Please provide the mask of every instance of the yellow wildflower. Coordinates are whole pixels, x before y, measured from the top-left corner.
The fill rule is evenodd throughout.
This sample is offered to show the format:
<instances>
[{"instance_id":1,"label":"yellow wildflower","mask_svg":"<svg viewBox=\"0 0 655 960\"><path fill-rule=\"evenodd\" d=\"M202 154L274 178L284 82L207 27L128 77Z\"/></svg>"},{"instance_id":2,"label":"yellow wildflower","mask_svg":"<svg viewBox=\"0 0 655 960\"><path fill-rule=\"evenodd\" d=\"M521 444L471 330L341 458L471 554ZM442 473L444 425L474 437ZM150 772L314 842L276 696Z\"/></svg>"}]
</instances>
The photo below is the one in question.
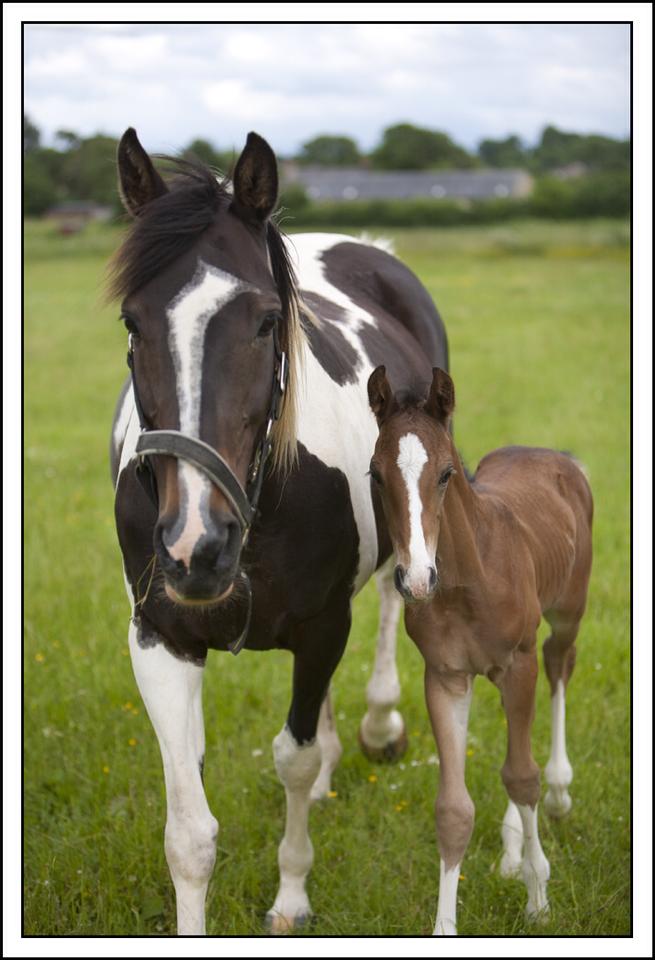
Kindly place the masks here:
<instances>
[{"instance_id":1,"label":"yellow wildflower","mask_svg":"<svg viewBox=\"0 0 655 960\"><path fill-rule=\"evenodd\" d=\"M368 781L372 783L378 782L377 781L377 775L371 773L368 777Z\"/></svg>"}]
</instances>

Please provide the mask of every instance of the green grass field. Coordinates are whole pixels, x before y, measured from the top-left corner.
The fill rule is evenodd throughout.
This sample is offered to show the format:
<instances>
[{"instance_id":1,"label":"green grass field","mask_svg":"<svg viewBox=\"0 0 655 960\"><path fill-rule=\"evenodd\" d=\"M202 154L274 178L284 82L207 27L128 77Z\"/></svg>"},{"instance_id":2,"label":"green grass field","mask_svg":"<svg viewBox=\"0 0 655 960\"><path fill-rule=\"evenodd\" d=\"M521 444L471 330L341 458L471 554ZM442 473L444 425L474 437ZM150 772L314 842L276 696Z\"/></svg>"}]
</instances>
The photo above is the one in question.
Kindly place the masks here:
<instances>
[{"instance_id":1,"label":"green grass field","mask_svg":"<svg viewBox=\"0 0 655 960\"><path fill-rule=\"evenodd\" d=\"M499 878L500 826L506 801L500 778L505 732L497 690L481 678L476 682L470 725L467 782L476 807L476 827L462 869L458 922L461 935L629 935L630 929L629 444L629 285L627 224L598 221L558 225L538 222L436 231L390 231L398 253L426 284L447 323L458 402L455 437L470 468L491 448L510 443L544 445L573 451L588 469L595 498L595 555L588 609L579 638L577 667L569 688L567 741L574 772L572 814L557 824L540 813L542 843L551 864L551 920L542 928L525 927L523 883ZM174 897L163 850L165 795L158 747L133 680L127 646L128 611L115 532L107 452L114 401L125 373L126 337L113 309L101 306L102 270L119 234L107 228L64 239L42 224L27 224L25 243L25 522L24 931L26 935L169 935L175 931ZM424 935L433 931L439 873L433 815L438 769L422 691L422 661L404 632L399 641L399 666L410 747L400 766L371 765L359 752L356 737L374 654L378 602L371 583L356 600L351 640L334 682L334 703L345 754L332 782L336 796L311 810L311 832L316 858L307 888L317 918L310 935ZM244 654L239 657L210 654L205 681L206 753L205 782L210 806L221 824L217 862L206 905L209 935L262 934L262 918L275 896L285 797L273 768L271 744L289 709L291 659L287 653ZM549 750L549 697L542 670L532 748L543 769Z\"/></svg>"}]
</instances>

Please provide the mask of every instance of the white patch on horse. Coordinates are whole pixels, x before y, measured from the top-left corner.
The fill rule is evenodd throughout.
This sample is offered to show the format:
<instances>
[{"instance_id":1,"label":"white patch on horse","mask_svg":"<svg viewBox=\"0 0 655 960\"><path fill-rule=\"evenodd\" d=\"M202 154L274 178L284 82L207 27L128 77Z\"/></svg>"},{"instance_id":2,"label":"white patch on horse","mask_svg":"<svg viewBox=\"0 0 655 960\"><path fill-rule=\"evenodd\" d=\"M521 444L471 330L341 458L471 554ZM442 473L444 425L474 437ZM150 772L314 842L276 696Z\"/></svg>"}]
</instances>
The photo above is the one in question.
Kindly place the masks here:
<instances>
[{"instance_id":1,"label":"white patch on horse","mask_svg":"<svg viewBox=\"0 0 655 960\"><path fill-rule=\"evenodd\" d=\"M166 311L169 322L169 344L176 372L176 388L179 412L180 431L187 436L199 438L202 389L203 357L206 331L210 320L231 301L242 293L257 290L255 286L220 269L199 261L199 266L193 278L174 299ZM204 473L190 463L180 460L178 464L178 480L181 502L186 507L183 528L174 527L175 542L165 544L173 560L181 560L189 568L195 545L206 531L204 519L211 491L211 483Z\"/></svg>"},{"instance_id":2,"label":"white patch on horse","mask_svg":"<svg viewBox=\"0 0 655 960\"><path fill-rule=\"evenodd\" d=\"M114 449L117 455L122 449L122 445L124 441L134 408L133 386L130 384L123 397L119 412L115 421L112 438Z\"/></svg>"},{"instance_id":3,"label":"white patch on horse","mask_svg":"<svg viewBox=\"0 0 655 960\"><path fill-rule=\"evenodd\" d=\"M419 483L423 468L428 460L427 452L416 434L408 433L400 439L397 463L406 486L410 527L409 552L409 562L407 566L406 583L411 592L415 594L425 594L429 589L429 571L435 566L435 549L430 550L426 544L422 522L423 506L419 489Z\"/></svg>"},{"instance_id":4,"label":"white patch on horse","mask_svg":"<svg viewBox=\"0 0 655 960\"><path fill-rule=\"evenodd\" d=\"M298 411L297 438L310 452L328 466L338 468L347 479L352 507L359 538L359 562L354 585L354 594L362 588L376 568L378 552L377 534L367 472L378 431L376 422L368 404L366 386L371 366L358 333L363 325L377 325L374 317L353 303L347 295L327 280L321 255L332 246L343 242L356 243L354 237L329 234L301 234L285 241L296 270L300 289L316 293L336 304L344 311L344 322L339 322L338 329L355 350L359 359L355 373L357 381L339 385L327 374L307 345L302 364L305 376L298 386ZM343 410L348 410L348 431L343 430Z\"/></svg>"}]
</instances>

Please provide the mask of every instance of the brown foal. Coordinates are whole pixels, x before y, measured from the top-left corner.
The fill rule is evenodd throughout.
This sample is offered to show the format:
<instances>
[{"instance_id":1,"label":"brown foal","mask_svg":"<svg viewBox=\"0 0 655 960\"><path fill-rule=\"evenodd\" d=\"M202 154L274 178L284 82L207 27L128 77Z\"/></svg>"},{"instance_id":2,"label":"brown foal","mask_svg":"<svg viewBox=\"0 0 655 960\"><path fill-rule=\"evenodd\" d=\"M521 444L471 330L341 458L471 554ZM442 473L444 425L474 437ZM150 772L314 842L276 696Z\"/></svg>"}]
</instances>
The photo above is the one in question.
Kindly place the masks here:
<instances>
[{"instance_id":1,"label":"brown foal","mask_svg":"<svg viewBox=\"0 0 655 960\"><path fill-rule=\"evenodd\" d=\"M506 877L521 872L528 891L527 917L546 914L549 865L540 845L536 824L541 775L531 753L530 737L534 714L537 665L536 635L542 614L553 630L544 645L544 660L550 684L553 728L551 755L545 772L549 787L545 807L552 816L564 816L571 804L567 789L573 777L565 746L565 691L575 663L575 641L585 606L591 566L592 495L584 473L571 456L548 449L521 447L499 448L483 458L473 479L468 479L448 429L454 406L454 386L449 374L436 367L427 400L393 394L382 365L373 372L368 383L369 401L380 429L370 470L380 495L395 555L395 585L405 599L406 629L424 657L426 700L440 758L440 784L436 804L436 824L441 863L435 935L456 935L456 900L460 866L473 829L474 807L465 785L466 736L473 677L483 673L499 688L507 719L508 747L501 775L510 800L501 831L505 848L500 870Z\"/></svg>"}]
</instances>

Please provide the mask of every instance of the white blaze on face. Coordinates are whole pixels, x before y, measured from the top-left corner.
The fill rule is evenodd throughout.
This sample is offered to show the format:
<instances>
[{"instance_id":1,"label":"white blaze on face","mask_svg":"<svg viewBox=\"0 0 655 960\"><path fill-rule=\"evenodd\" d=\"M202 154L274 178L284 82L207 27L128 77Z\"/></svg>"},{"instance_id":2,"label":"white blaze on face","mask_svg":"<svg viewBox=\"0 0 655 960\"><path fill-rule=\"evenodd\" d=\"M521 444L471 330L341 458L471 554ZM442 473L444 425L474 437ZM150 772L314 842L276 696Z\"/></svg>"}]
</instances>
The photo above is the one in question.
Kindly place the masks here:
<instances>
[{"instance_id":1,"label":"white blaze on face","mask_svg":"<svg viewBox=\"0 0 655 960\"><path fill-rule=\"evenodd\" d=\"M200 260L196 274L171 303L167 310L169 325L169 344L176 372L176 387L181 433L199 439L202 390L203 358L206 332L210 319L228 303L241 293L256 290L255 286ZM178 477L182 529L174 528L175 542L165 545L173 559L182 561L189 567L194 548L200 538L206 532L205 519L212 484L204 473L190 463L178 460Z\"/></svg>"},{"instance_id":2,"label":"white blaze on face","mask_svg":"<svg viewBox=\"0 0 655 960\"><path fill-rule=\"evenodd\" d=\"M429 549L425 539L422 522L423 506L419 489L419 483L423 468L428 460L428 455L417 435L409 433L400 438L397 463L405 484L408 501L409 523L410 535L408 548L409 558L406 575L406 585L415 596L425 595L429 589L429 572L435 563L435 546Z\"/></svg>"}]
</instances>

